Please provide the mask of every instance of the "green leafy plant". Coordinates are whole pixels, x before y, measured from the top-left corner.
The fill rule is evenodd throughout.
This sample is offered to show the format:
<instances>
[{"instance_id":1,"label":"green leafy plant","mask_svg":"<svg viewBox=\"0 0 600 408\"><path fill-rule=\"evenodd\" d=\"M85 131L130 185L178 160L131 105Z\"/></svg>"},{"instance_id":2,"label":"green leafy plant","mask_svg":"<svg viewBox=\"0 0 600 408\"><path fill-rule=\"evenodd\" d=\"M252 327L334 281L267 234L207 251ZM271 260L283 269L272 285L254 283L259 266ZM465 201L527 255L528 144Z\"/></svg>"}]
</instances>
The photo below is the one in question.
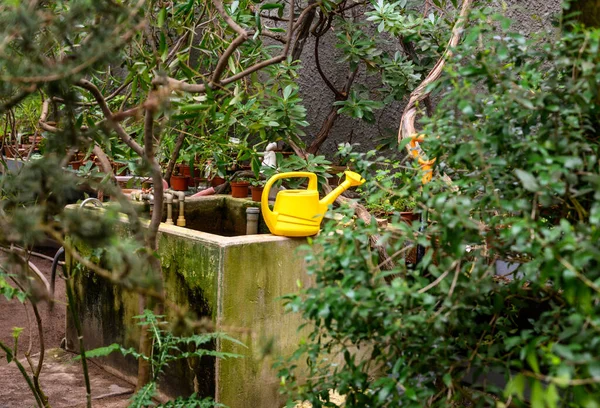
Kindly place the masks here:
<instances>
[{"instance_id":1,"label":"green leafy plant","mask_svg":"<svg viewBox=\"0 0 600 408\"><path fill-rule=\"evenodd\" d=\"M374 150L364 153L359 152L355 150L356 146L348 145L339 145L338 154L343 162L365 175L366 182L357 188L365 207L374 215L388 218L401 212L411 212L417 208L417 198L420 194L420 190L414 188L414 179L417 169L407 166L407 158L399 161L386 158L380 155L378 151Z\"/></svg>"},{"instance_id":2,"label":"green leafy plant","mask_svg":"<svg viewBox=\"0 0 600 408\"><path fill-rule=\"evenodd\" d=\"M156 394L156 386L166 367L175 361L210 356L223 359L228 358L239 358L240 356L236 354L215 351L210 349L210 343L218 339L235 343L244 346L242 343L222 333L212 333L194 334L183 337L174 335L172 331L168 329L168 322L163 320L164 316L156 315L151 311L145 309L143 314L135 317L138 321L138 324L147 330L153 345L152 353L148 355L143 354L131 348L127 349L118 344L114 344L92 350L86 351L86 358L104 357L114 352L120 352L123 356L131 355L137 359L144 359L150 363L152 375L150 382L140 389L131 399L130 407L144 407L154 405L153 398ZM161 405L161 407L224 407L224 405L216 403L210 398L200 398L195 394L187 398L180 398Z\"/></svg>"},{"instance_id":3,"label":"green leafy plant","mask_svg":"<svg viewBox=\"0 0 600 408\"><path fill-rule=\"evenodd\" d=\"M319 186L327 183L327 178L332 176L328 173L331 162L324 157L326 156L315 156L310 154L304 159L294 155L284 159L281 153L277 153L277 167L262 166L262 171L267 180L276 174L302 171L316 173ZM288 180L286 184L291 188L298 188L305 180L298 178L293 178ZM279 181L276 185L280 185Z\"/></svg>"},{"instance_id":4,"label":"green leafy plant","mask_svg":"<svg viewBox=\"0 0 600 408\"><path fill-rule=\"evenodd\" d=\"M280 376L291 392L290 401L307 400L316 407L332 406L329 390L336 390L345 397L345 407L447 407L451 406L594 407L600 398L600 383L598 379L600 264L600 199L599 134L600 29L577 26L562 20L557 38L528 38L510 31L510 21L487 8L476 13L462 45L458 46L439 86L445 93L432 118L426 121L424 150L436 159L436 171L448 175L445 181L436 176L415 199L429 214L427 229L392 221L393 230L380 232L374 222L352 221L350 211L342 221L327 223L306 258L315 285L287 298L287 308L300 313L314 326L290 363L281 365ZM368 237L380 233L394 266L382 264L377 252L372 250ZM415 266L404 261L404 253L414 243L425 247L425 257ZM406 184L415 191L421 187L418 171Z\"/></svg>"},{"instance_id":5,"label":"green leafy plant","mask_svg":"<svg viewBox=\"0 0 600 408\"><path fill-rule=\"evenodd\" d=\"M369 100L368 95L363 93L359 94L354 90L352 90L348 99L343 101L338 101L334 102L334 106L341 106L338 111L340 113L344 113L351 117L362 119L368 122L372 123L375 121L374 110L382 108L385 105L381 102Z\"/></svg>"}]
</instances>

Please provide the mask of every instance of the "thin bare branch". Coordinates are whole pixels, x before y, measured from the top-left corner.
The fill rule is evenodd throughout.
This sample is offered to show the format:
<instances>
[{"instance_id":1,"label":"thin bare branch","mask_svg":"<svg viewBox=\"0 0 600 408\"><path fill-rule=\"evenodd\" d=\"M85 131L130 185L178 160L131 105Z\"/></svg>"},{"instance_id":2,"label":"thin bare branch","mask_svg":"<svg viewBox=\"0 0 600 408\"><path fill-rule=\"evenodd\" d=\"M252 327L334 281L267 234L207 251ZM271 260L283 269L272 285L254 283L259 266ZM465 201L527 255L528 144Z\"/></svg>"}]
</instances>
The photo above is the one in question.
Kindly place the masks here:
<instances>
[{"instance_id":1,"label":"thin bare branch","mask_svg":"<svg viewBox=\"0 0 600 408\"><path fill-rule=\"evenodd\" d=\"M247 31L237 24L226 11L223 4L220 0L212 0L213 4L217 10L228 26L232 28L236 32L238 33L238 36L242 37L247 40L248 35Z\"/></svg>"},{"instance_id":2,"label":"thin bare branch","mask_svg":"<svg viewBox=\"0 0 600 408\"><path fill-rule=\"evenodd\" d=\"M315 61L315 65L319 74L327 86L334 94L337 98L341 98L342 96L341 92L337 90L322 70L319 57L319 46L321 35L315 36L314 55Z\"/></svg>"},{"instance_id":3,"label":"thin bare branch","mask_svg":"<svg viewBox=\"0 0 600 408\"><path fill-rule=\"evenodd\" d=\"M141 157L144 157L144 152L142 148L120 125L117 121L113 120L113 115L105 99L97 87L92 82L82 79L75 84L78 86L89 91L94 96L106 119L108 125L114 130L124 143L125 143Z\"/></svg>"}]
</instances>

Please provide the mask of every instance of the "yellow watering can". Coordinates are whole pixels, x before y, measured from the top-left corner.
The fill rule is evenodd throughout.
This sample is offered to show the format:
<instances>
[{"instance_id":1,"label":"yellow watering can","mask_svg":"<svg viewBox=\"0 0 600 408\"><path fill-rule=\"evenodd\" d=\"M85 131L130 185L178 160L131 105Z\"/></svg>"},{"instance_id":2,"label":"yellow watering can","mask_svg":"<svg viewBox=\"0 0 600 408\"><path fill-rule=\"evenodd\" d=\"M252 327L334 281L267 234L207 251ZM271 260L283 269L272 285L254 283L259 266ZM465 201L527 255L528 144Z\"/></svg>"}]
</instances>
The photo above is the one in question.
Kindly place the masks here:
<instances>
[{"instance_id":1,"label":"yellow watering can","mask_svg":"<svg viewBox=\"0 0 600 408\"><path fill-rule=\"evenodd\" d=\"M346 180L320 201L317 186L317 175L309 172L293 172L278 174L270 178L266 184L261 199L261 205L263 217L272 234L291 237L303 237L317 234L320 228L321 221L326 212L328 206L342 193L350 187L363 184L365 180L357 173L345 170ZM269 209L268 200L270 189L277 180L287 178L309 178L307 190L283 190L277 194L273 210Z\"/></svg>"}]
</instances>

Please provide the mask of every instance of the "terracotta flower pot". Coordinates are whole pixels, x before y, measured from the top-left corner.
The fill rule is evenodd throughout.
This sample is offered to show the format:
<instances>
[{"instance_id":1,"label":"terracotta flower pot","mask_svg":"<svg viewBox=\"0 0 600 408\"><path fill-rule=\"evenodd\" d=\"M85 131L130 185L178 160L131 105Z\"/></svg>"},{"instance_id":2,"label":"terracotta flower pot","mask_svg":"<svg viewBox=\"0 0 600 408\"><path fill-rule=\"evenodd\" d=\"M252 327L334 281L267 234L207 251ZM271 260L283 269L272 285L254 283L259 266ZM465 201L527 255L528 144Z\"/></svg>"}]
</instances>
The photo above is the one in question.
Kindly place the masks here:
<instances>
[{"instance_id":1,"label":"terracotta flower pot","mask_svg":"<svg viewBox=\"0 0 600 408\"><path fill-rule=\"evenodd\" d=\"M4 145L4 153L7 158L14 158L15 156L15 150L12 146L8 145Z\"/></svg>"},{"instance_id":2,"label":"terracotta flower pot","mask_svg":"<svg viewBox=\"0 0 600 408\"><path fill-rule=\"evenodd\" d=\"M420 217L420 215L421 214L410 211L406 211L408 212L400 212L400 216L402 220L410 225L412 225L413 220L414 221L418 221Z\"/></svg>"},{"instance_id":3,"label":"terracotta flower pot","mask_svg":"<svg viewBox=\"0 0 600 408\"><path fill-rule=\"evenodd\" d=\"M249 182L245 181L234 181L230 182L232 194L231 192L232 197L237 198L244 198L248 197L248 192Z\"/></svg>"},{"instance_id":4,"label":"terracotta flower pot","mask_svg":"<svg viewBox=\"0 0 600 408\"><path fill-rule=\"evenodd\" d=\"M191 176L191 170L189 165L181 164L178 166L181 175L189 177Z\"/></svg>"},{"instance_id":5,"label":"terracotta flower pot","mask_svg":"<svg viewBox=\"0 0 600 408\"><path fill-rule=\"evenodd\" d=\"M189 186L189 177L187 176L176 175L172 175L170 179L170 185L173 190L178 191L187 191Z\"/></svg>"},{"instance_id":6,"label":"terracotta flower pot","mask_svg":"<svg viewBox=\"0 0 600 408\"><path fill-rule=\"evenodd\" d=\"M69 164L73 170L79 170L79 169L82 165L83 162L80 160L76 160L74 161L70 161Z\"/></svg>"},{"instance_id":7,"label":"terracotta flower pot","mask_svg":"<svg viewBox=\"0 0 600 408\"><path fill-rule=\"evenodd\" d=\"M250 187L251 191L252 200L256 202L260 202L262 197L263 189L264 191L264 186L252 186Z\"/></svg>"},{"instance_id":8,"label":"terracotta flower pot","mask_svg":"<svg viewBox=\"0 0 600 408\"><path fill-rule=\"evenodd\" d=\"M212 178L210 183L212 187L215 187L224 183L225 183L225 179L219 176L216 176Z\"/></svg>"}]
</instances>

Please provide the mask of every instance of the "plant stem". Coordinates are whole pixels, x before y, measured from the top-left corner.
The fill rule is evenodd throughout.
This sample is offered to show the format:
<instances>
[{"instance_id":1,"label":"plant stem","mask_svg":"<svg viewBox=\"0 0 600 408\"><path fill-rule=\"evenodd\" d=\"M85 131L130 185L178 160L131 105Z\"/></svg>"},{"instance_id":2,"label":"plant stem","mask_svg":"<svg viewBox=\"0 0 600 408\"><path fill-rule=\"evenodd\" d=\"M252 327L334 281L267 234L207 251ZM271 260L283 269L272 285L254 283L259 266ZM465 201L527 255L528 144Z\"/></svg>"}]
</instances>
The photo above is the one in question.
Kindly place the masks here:
<instances>
[{"instance_id":1,"label":"plant stem","mask_svg":"<svg viewBox=\"0 0 600 408\"><path fill-rule=\"evenodd\" d=\"M38 334L40 346L40 355L37 366L33 374L33 379L34 385L43 403L44 407L49 408L48 398L43 391L40 386L39 382L39 378L42 368L44 359L45 351L45 343L44 338L42 321L37 307L34 303L31 303L34 313L36 319L36 323L38 328Z\"/></svg>"},{"instance_id":2,"label":"plant stem","mask_svg":"<svg viewBox=\"0 0 600 408\"><path fill-rule=\"evenodd\" d=\"M68 307L71 313L75 326L78 338L80 354L81 355L82 367L85 383L87 408L92 408L91 395L91 390L88 367L85 352L85 347L83 339L81 324L78 313L75 306L76 306L75 297L73 292L72 279L67 267L66 272L67 276L66 285L67 298L68 302Z\"/></svg>"},{"instance_id":3,"label":"plant stem","mask_svg":"<svg viewBox=\"0 0 600 408\"><path fill-rule=\"evenodd\" d=\"M37 393L35 388L32 382L23 365L19 361L16 355L13 355L11 349L4 344L0 340L0 348L2 348L7 355L7 358L11 358L14 361L22 375L25 379L28 385L36 400L38 407L42 408L42 403L40 397Z\"/></svg>"}]
</instances>

